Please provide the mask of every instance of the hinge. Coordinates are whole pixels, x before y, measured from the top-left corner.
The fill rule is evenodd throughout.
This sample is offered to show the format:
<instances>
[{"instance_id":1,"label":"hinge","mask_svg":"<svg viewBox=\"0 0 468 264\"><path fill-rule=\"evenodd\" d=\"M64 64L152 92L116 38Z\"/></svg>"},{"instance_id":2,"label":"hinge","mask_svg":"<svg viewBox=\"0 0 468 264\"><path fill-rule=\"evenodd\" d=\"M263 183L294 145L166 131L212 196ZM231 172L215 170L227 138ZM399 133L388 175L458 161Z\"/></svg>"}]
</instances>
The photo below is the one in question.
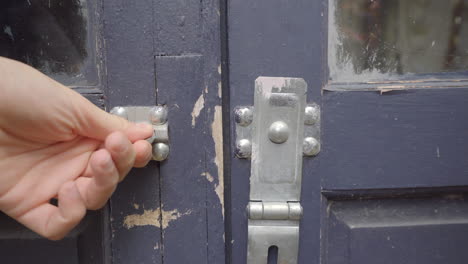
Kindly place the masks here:
<instances>
[{"instance_id":1,"label":"hinge","mask_svg":"<svg viewBox=\"0 0 468 264\"><path fill-rule=\"evenodd\" d=\"M278 249L278 263L290 264L297 263L299 243L299 224L302 214L302 207L300 203L300 196L302 176L302 156L316 156L320 151L320 110L317 104L306 104L307 83L302 79L298 78L268 77L259 77L255 82L254 106L237 107L235 111L236 131L236 154L238 158L251 158L250 193L250 199L247 209L249 217L248 222L248 251L247 264L267 263L269 247L276 246Z\"/></svg>"},{"instance_id":2,"label":"hinge","mask_svg":"<svg viewBox=\"0 0 468 264\"><path fill-rule=\"evenodd\" d=\"M139 123L144 122L152 124L153 128L153 134L150 138L146 139L153 146L152 153L153 159L157 161L163 161L169 156L169 148L168 141L169 143L168 131L168 114L167 107L163 106L119 106L113 108L109 113L119 116L132 122Z\"/></svg>"}]
</instances>

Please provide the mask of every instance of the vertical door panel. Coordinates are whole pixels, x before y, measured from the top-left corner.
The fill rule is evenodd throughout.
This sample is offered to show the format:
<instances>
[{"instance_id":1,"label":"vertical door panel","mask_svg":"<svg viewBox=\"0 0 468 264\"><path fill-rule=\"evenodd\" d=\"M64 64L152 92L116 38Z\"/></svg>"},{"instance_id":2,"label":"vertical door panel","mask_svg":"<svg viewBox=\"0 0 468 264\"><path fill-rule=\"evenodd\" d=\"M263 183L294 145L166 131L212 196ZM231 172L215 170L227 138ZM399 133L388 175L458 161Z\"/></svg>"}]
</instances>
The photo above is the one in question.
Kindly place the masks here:
<instances>
[{"instance_id":1,"label":"vertical door panel","mask_svg":"<svg viewBox=\"0 0 468 264\"><path fill-rule=\"evenodd\" d=\"M245 263L247 246L247 219L246 208L249 196L250 160L241 160L235 157L233 153L235 142L235 132L233 110L236 106L252 105L254 96L254 81L259 76L290 77L304 78L308 85L308 102L315 102L320 104L323 78L324 47L320 40L323 33L323 7L321 1L288 1L228 1L228 34L229 56L230 111L231 119L231 166L230 170L231 192L229 206L232 229L228 241L231 252L229 256L231 263ZM299 257L301 263L317 263L319 259L320 201L320 184L317 172L317 164L320 159L320 155L316 158L304 158L303 169L304 173L302 185L302 194L301 203L304 208L304 213L301 227L300 246L302 250Z\"/></svg>"},{"instance_id":2,"label":"vertical door panel","mask_svg":"<svg viewBox=\"0 0 468 264\"><path fill-rule=\"evenodd\" d=\"M106 93L109 109L115 106L136 105L156 105L156 88L155 83L152 28L153 24L153 18L152 1L140 1L136 2L120 1L104 1L104 21L107 70L107 89ZM159 169L155 162L151 162L145 169L133 169L127 177L118 187L111 200L112 263L162 263L161 248Z\"/></svg>"},{"instance_id":3,"label":"vertical door panel","mask_svg":"<svg viewBox=\"0 0 468 264\"><path fill-rule=\"evenodd\" d=\"M220 17L218 1L154 1L155 18L155 66L158 103L167 105L169 112L169 135L171 148L169 158L161 164L162 239L164 263L224 263L224 231L223 204L224 196L222 139L220 49Z\"/></svg>"}]
</instances>

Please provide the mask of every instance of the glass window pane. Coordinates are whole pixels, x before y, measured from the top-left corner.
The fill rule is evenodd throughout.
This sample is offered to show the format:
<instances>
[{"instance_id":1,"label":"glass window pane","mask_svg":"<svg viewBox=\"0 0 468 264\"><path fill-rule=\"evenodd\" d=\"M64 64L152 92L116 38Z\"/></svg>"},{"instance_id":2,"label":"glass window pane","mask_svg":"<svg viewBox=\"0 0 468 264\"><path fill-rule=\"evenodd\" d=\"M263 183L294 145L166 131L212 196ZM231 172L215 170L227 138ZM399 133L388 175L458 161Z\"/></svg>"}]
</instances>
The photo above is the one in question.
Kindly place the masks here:
<instances>
[{"instance_id":1,"label":"glass window pane","mask_svg":"<svg viewBox=\"0 0 468 264\"><path fill-rule=\"evenodd\" d=\"M388 79L400 75L423 74L447 72L462 72L468 70L468 0L334 0L330 0L329 13L329 35L328 53L330 76L333 81L354 81Z\"/></svg>"},{"instance_id":2,"label":"glass window pane","mask_svg":"<svg viewBox=\"0 0 468 264\"><path fill-rule=\"evenodd\" d=\"M67 85L74 86L83 86L96 85L98 80L97 76L96 53L96 37L92 25L91 13L86 0L2 0L0 4L0 55L24 62L36 68L55 79Z\"/></svg>"}]
</instances>

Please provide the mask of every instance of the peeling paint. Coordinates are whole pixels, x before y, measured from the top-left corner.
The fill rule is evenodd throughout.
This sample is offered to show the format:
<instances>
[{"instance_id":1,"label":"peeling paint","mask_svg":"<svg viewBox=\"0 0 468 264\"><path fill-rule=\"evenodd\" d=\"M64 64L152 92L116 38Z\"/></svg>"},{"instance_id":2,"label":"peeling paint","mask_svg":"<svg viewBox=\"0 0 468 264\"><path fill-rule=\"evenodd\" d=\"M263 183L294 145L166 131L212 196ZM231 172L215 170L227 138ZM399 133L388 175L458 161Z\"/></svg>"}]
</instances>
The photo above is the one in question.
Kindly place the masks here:
<instances>
[{"instance_id":1,"label":"peeling paint","mask_svg":"<svg viewBox=\"0 0 468 264\"><path fill-rule=\"evenodd\" d=\"M208 94L208 86L205 86L205 94Z\"/></svg>"},{"instance_id":2,"label":"peeling paint","mask_svg":"<svg viewBox=\"0 0 468 264\"><path fill-rule=\"evenodd\" d=\"M171 222L178 219L183 216L188 215L189 215L193 212L190 210L186 211L185 213L181 213L176 209L169 211L164 211L163 209L162 216L162 228L165 229L169 226L170 222Z\"/></svg>"},{"instance_id":3,"label":"peeling paint","mask_svg":"<svg viewBox=\"0 0 468 264\"><path fill-rule=\"evenodd\" d=\"M202 93L195 103L191 114L192 118L192 127L195 127L196 122L196 118L199 116L201 111L204 107L204 97L203 93Z\"/></svg>"},{"instance_id":4,"label":"peeling paint","mask_svg":"<svg viewBox=\"0 0 468 264\"><path fill-rule=\"evenodd\" d=\"M203 176L210 182L213 182L214 180L213 176L208 172L204 172L200 175Z\"/></svg>"},{"instance_id":5,"label":"peeling paint","mask_svg":"<svg viewBox=\"0 0 468 264\"><path fill-rule=\"evenodd\" d=\"M151 226L160 227L159 219L160 217L160 210L159 208L155 210L144 210L144 214L134 214L126 216L124 220L124 226L128 229L130 229L136 226Z\"/></svg>"},{"instance_id":6,"label":"peeling paint","mask_svg":"<svg viewBox=\"0 0 468 264\"><path fill-rule=\"evenodd\" d=\"M138 204L134 203L133 206L134 208L138 210L140 206Z\"/></svg>"},{"instance_id":7,"label":"peeling paint","mask_svg":"<svg viewBox=\"0 0 468 264\"><path fill-rule=\"evenodd\" d=\"M188 210L182 214L176 209L170 211L166 211L162 210L162 214L160 208L153 210L144 210L144 214L135 214L129 215L124 218L124 226L128 229L138 226L154 226L160 228L161 224L159 221L162 217L162 228L164 229L168 227L171 222L178 219L183 216L191 214L192 210Z\"/></svg>"},{"instance_id":8,"label":"peeling paint","mask_svg":"<svg viewBox=\"0 0 468 264\"><path fill-rule=\"evenodd\" d=\"M221 74L222 72L222 68L220 63L218 66L218 73Z\"/></svg>"},{"instance_id":9,"label":"peeling paint","mask_svg":"<svg viewBox=\"0 0 468 264\"><path fill-rule=\"evenodd\" d=\"M220 82L218 82L218 97L221 98L222 96L222 83Z\"/></svg>"},{"instance_id":10,"label":"peeling paint","mask_svg":"<svg viewBox=\"0 0 468 264\"><path fill-rule=\"evenodd\" d=\"M218 183L215 187L215 191L217 195L222 206L222 214L224 219L224 186L223 163L223 149L222 126L222 108L218 104L215 108L213 121L211 125L211 131L215 146L215 156L214 163L216 164L218 173Z\"/></svg>"}]
</instances>

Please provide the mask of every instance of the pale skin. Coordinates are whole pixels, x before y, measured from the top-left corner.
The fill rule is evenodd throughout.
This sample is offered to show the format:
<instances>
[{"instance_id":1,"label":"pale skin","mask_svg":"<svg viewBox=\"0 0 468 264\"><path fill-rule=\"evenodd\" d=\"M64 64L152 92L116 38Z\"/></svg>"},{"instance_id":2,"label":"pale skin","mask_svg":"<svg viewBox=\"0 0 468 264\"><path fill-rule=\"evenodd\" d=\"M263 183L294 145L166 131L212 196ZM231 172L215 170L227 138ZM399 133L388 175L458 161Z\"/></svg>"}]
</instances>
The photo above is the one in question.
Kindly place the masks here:
<instances>
[{"instance_id":1,"label":"pale skin","mask_svg":"<svg viewBox=\"0 0 468 264\"><path fill-rule=\"evenodd\" d=\"M116 188L118 182L122 181L132 167L144 167L151 158L151 145L143 139L152 136L152 127L146 124L133 124L123 119L109 114L95 106L79 94L26 65L15 61L0 57L0 210L42 236L54 240L61 239L80 222L88 210L95 210L103 207ZM58 206L51 205L49 201L54 198L58 198Z\"/></svg>"}]
</instances>

